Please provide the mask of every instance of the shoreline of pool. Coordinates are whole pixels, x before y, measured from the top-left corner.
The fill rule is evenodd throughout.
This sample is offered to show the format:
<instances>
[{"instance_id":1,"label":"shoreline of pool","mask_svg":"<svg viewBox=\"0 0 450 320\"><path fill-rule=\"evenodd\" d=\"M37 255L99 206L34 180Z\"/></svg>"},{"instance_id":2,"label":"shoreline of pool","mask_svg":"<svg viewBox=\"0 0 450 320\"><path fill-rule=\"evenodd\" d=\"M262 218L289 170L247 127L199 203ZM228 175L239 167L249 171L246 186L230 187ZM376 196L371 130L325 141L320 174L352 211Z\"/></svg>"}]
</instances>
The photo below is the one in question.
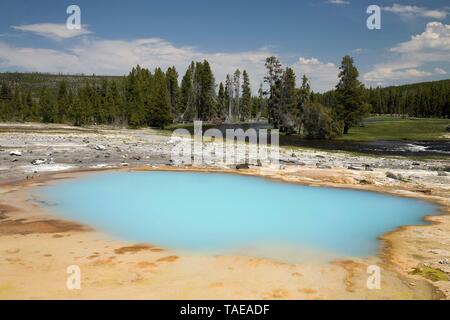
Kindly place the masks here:
<instances>
[{"instance_id":1,"label":"shoreline of pool","mask_svg":"<svg viewBox=\"0 0 450 320\"><path fill-rule=\"evenodd\" d=\"M57 172L46 173L32 180L13 180L0 182L0 188L10 189L5 193L23 193L29 195L34 186L50 184L61 179L70 179L97 172L164 171L226 173L260 177L283 183L292 183L320 187L327 187L375 192L397 196L418 199L433 203L439 207L439 211L434 214L425 216L423 220L430 223L426 225L402 226L380 236L380 249L376 257L370 257L376 260L391 272L398 274L399 278L406 278L413 290L423 285L416 284L424 281L423 287L430 286L437 291L430 294L436 298L444 298L449 299L449 282L435 283L417 276L410 275L409 271L418 265L407 255L419 255L423 252L417 248L411 252L405 251L406 244L424 240L416 234L429 235L439 226L444 227L450 230L450 215L449 192L442 194L442 190L438 190L438 194L433 196L433 189L430 194L412 189L407 186L393 188L388 186L368 184L351 184L345 181L344 176L349 172L336 168L321 170L290 165L283 170L253 167L247 170L242 170L202 167L171 167L166 166L152 167L146 166L95 168L87 168ZM0 209L4 208L0 215L0 236L4 236L1 226L5 221L10 221L10 214L17 215L22 205L27 204L18 202L12 205L7 203L8 209L0 200ZM357 259L349 259L344 261L334 261L333 265L340 265L350 275L354 273L354 268L360 268L359 264L365 264ZM85 232L98 235L98 232L75 223L66 222L70 225L66 230L78 232ZM50 214L41 206L42 212L33 218L42 219L50 219L54 221L65 221ZM173 251L165 248L156 248L154 252ZM283 294L275 294L275 298L291 298ZM348 284L349 280L345 280L345 289L351 291ZM275 261L266 261L269 265L273 263L280 263ZM246 257L260 261L265 259ZM170 255L164 258L171 257L181 257L174 255ZM2 291L0 286L0 300L2 297ZM418 283L409 282L410 278ZM56 231L55 234L65 233ZM21 199L26 202L30 199ZM304 293L308 296L307 289ZM337 295L335 299L341 299Z\"/></svg>"}]
</instances>

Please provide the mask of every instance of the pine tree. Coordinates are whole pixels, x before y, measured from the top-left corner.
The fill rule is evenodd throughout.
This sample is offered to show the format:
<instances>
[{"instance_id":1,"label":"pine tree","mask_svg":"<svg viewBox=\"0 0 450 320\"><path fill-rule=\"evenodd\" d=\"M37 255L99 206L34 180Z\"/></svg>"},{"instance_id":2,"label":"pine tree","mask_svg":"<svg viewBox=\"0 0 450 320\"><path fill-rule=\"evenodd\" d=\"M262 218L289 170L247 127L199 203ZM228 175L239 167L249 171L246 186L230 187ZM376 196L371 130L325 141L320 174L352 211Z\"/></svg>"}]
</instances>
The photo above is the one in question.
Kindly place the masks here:
<instances>
[{"instance_id":1,"label":"pine tree","mask_svg":"<svg viewBox=\"0 0 450 320\"><path fill-rule=\"evenodd\" d=\"M215 82L213 74L209 64L206 60L204 61L195 63L193 82L193 86L195 114L194 119L198 119L206 121L214 117L215 103Z\"/></svg>"},{"instance_id":2,"label":"pine tree","mask_svg":"<svg viewBox=\"0 0 450 320\"><path fill-rule=\"evenodd\" d=\"M181 84L180 95L180 108L182 112L181 116L180 116L182 120L186 121L190 121L194 119L195 113L194 97L193 78L193 73L195 68L193 62L188 69L183 77Z\"/></svg>"},{"instance_id":3,"label":"pine tree","mask_svg":"<svg viewBox=\"0 0 450 320\"><path fill-rule=\"evenodd\" d=\"M369 107L364 100L364 86L358 79L359 73L354 64L353 58L349 56L345 56L342 61L339 76L340 80L336 87L336 110L338 118L343 124L343 133L348 134L350 128L359 122L367 114Z\"/></svg>"},{"instance_id":4,"label":"pine tree","mask_svg":"<svg viewBox=\"0 0 450 320\"><path fill-rule=\"evenodd\" d=\"M233 82L231 76L232 75L227 74L226 78L225 87L225 99L227 111L227 119L229 122L233 121L233 107L234 95Z\"/></svg>"},{"instance_id":5,"label":"pine tree","mask_svg":"<svg viewBox=\"0 0 450 320\"><path fill-rule=\"evenodd\" d=\"M292 68L286 68L286 69L283 75L283 80L281 98L281 127L280 129L285 132L293 132L296 122L295 120L298 113L297 106L298 102L297 100L296 77L294 72Z\"/></svg>"},{"instance_id":6,"label":"pine tree","mask_svg":"<svg viewBox=\"0 0 450 320\"><path fill-rule=\"evenodd\" d=\"M55 99L53 95L50 90L46 87L43 87L40 94L39 101L39 113L40 117L44 123L51 123L55 122L56 112L56 104Z\"/></svg>"},{"instance_id":7,"label":"pine tree","mask_svg":"<svg viewBox=\"0 0 450 320\"><path fill-rule=\"evenodd\" d=\"M219 86L217 102L217 110L218 118L222 121L226 119L227 111L227 103L226 94L224 86L222 82L220 82Z\"/></svg>"},{"instance_id":8,"label":"pine tree","mask_svg":"<svg viewBox=\"0 0 450 320\"><path fill-rule=\"evenodd\" d=\"M174 67L169 67L166 72L167 87L169 92L170 99L171 105L171 110L172 114L175 119L178 119L180 115L182 112L179 107L178 104L179 91L178 80L178 74L175 67L173 66Z\"/></svg>"},{"instance_id":9,"label":"pine tree","mask_svg":"<svg viewBox=\"0 0 450 320\"><path fill-rule=\"evenodd\" d=\"M160 68L157 68L154 73L153 84L153 88L151 96L151 104L149 118L149 125L157 127L164 129L164 127L172 122L172 118L170 97L164 73Z\"/></svg>"},{"instance_id":10,"label":"pine tree","mask_svg":"<svg viewBox=\"0 0 450 320\"><path fill-rule=\"evenodd\" d=\"M241 91L240 82L241 71L238 69L234 72L233 79L233 83L234 91L233 96L234 94L233 105L233 121L237 122L240 118L241 111L240 106L240 89Z\"/></svg>"},{"instance_id":11,"label":"pine tree","mask_svg":"<svg viewBox=\"0 0 450 320\"><path fill-rule=\"evenodd\" d=\"M283 72L281 64L276 57L272 56L267 58L265 64L268 74L263 80L268 84L269 88L268 113L269 122L276 128L280 128L281 122L281 101L282 83L281 79Z\"/></svg>"},{"instance_id":12,"label":"pine tree","mask_svg":"<svg viewBox=\"0 0 450 320\"><path fill-rule=\"evenodd\" d=\"M246 70L244 70L242 75L243 77L242 91L241 110L241 121L245 121L249 119L251 117L252 101L250 82L249 76Z\"/></svg>"},{"instance_id":13,"label":"pine tree","mask_svg":"<svg viewBox=\"0 0 450 320\"><path fill-rule=\"evenodd\" d=\"M144 124L145 120L145 114L146 114L144 101L143 78L143 71L139 65L133 69L127 77L125 81L125 97L127 114L128 122L131 127L138 127Z\"/></svg>"},{"instance_id":14,"label":"pine tree","mask_svg":"<svg viewBox=\"0 0 450 320\"><path fill-rule=\"evenodd\" d=\"M125 115L122 109L122 101L117 85L116 81L112 81L108 89L106 97L107 115L107 123L112 124L125 123L125 118L124 120Z\"/></svg>"},{"instance_id":15,"label":"pine tree","mask_svg":"<svg viewBox=\"0 0 450 320\"><path fill-rule=\"evenodd\" d=\"M57 110L57 114L55 117L55 121L61 123L63 123L65 119L65 114L69 104L67 88L67 84L65 80L64 80L59 83L59 84L57 96L57 104L56 108Z\"/></svg>"},{"instance_id":16,"label":"pine tree","mask_svg":"<svg viewBox=\"0 0 450 320\"><path fill-rule=\"evenodd\" d=\"M34 104L32 97L31 91L29 90L28 90L25 97L24 106L24 111L23 116L24 114L24 120L27 121L34 120L35 112L36 112Z\"/></svg>"}]
</instances>

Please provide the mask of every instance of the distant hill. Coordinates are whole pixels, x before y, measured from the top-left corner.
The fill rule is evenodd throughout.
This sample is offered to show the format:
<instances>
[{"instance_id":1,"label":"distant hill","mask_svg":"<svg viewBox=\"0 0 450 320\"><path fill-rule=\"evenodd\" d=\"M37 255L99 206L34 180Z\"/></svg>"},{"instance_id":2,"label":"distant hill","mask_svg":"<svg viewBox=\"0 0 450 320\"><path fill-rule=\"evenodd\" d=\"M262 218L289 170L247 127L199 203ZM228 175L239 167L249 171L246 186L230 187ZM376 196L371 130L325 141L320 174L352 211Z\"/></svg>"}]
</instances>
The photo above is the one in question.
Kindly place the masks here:
<instances>
[{"instance_id":1,"label":"distant hill","mask_svg":"<svg viewBox=\"0 0 450 320\"><path fill-rule=\"evenodd\" d=\"M449 90L450 88L450 79L445 79L447 80L441 80L431 81L421 82L409 84L397 85L395 86L381 87L381 89L386 90L393 89L397 89L404 90L421 88L429 86L441 86L439 85L448 86ZM374 86L372 89L376 89Z\"/></svg>"},{"instance_id":2,"label":"distant hill","mask_svg":"<svg viewBox=\"0 0 450 320\"><path fill-rule=\"evenodd\" d=\"M450 118L450 79L447 80L433 81L395 86L370 88L366 88L364 92L365 99L372 107L372 113L377 114L405 114L416 117L439 117ZM335 90L320 94L315 94L315 99L319 102L327 106L331 107L335 105Z\"/></svg>"},{"instance_id":3,"label":"distant hill","mask_svg":"<svg viewBox=\"0 0 450 320\"><path fill-rule=\"evenodd\" d=\"M125 77L121 76L108 76L86 75L81 74L79 75L54 74L44 73L9 73L0 73L0 83L7 83L13 86L17 86L17 85L26 90L31 90L34 96L44 86L52 89L56 89L61 81L66 81L69 88L76 90L88 80L90 81L97 82L104 79L109 80L118 80L120 81Z\"/></svg>"}]
</instances>

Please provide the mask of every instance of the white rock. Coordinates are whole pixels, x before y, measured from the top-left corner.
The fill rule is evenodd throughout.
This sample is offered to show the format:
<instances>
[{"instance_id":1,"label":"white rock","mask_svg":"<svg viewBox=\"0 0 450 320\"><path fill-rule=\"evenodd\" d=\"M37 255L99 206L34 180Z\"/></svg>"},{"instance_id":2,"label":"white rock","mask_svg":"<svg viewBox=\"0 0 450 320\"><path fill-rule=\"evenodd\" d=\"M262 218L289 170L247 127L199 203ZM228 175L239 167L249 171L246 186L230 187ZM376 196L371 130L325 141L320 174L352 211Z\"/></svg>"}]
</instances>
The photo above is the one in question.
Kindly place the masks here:
<instances>
[{"instance_id":1,"label":"white rock","mask_svg":"<svg viewBox=\"0 0 450 320\"><path fill-rule=\"evenodd\" d=\"M44 159L36 159L32 161L31 164L36 165L41 165L46 163L46 160Z\"/></svg>"},{"instance_id":2,"label":"white rock","mask_svg":"<svg viewBox=\"0 0 450 320\"><path fill-rule=\"evenodd\" d=\"M22 152L18 151L19 150L16 150L12 151L8 154L11 156L22 156Z\"/></svg>"},{"instance_id":3,"label":"white rock","mask_svg":"<svg viewBox=\"0 0 450 320\"><path fill-rule=\"evenodd\" d=\"M107 148L103 145L96 145L95 148L95 150L102 151L106 149Z\"/></svg>"}]
</instances>

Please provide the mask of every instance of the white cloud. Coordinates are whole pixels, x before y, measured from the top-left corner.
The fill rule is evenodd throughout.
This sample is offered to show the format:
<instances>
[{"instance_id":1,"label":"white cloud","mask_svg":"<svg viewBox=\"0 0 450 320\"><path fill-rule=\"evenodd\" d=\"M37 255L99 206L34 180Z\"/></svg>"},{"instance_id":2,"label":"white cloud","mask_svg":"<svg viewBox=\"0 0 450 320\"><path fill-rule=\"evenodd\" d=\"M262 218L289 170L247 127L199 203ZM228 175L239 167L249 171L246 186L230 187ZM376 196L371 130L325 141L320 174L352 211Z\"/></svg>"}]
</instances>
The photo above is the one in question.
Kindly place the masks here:
<instances>
[{"instance_id":1,"label":"white cloud","mask_svg":"<svg viewBox=\"0 0 450 320\"><path fill-rule=\"evenodd\" d=\"M330 0L328 1L327 2L327 3L332 4L343 5L347 5L351 3L349 1L341 0Z\"/></svg>"},{"instance_id":2,"label":"white cloud","mask_svg":"<svg viewBox=\"0 0 450 320\"><path fill-rule=\"evenodd\" d=\"M420 65L420 63L413 62L407 61L396 61L389 63L383 63L375 65L374 69L368 73L364 74L363 79L367 82L379 83L383 83L387 81L396 80L400 80L414 78L419 78L433 75L431 73L417 69Z\"/></svg>"},{"instance_id":3,"label":"white cloud","mask_svg":"<svg viewBox=\"0 0 450 320\"><path fill-rule=\"evenodd\" d=\"M77 37L82 35L86 35L91 33L87 28L87 26L81 26L81 29L75 29L71 30L67 28L65 24L45 23L38 24L32 24L26 25L12 26L13 29L25 32L29 32L58 41L65 39Z\"/></svg>"},{"instance_id":4,"label":"white cloud","mask_svg":"<svg viewBox=\"0 0 450 320\"><path fill-rule=\"evenodd\" d=\"M67 73L74 72L75 69L81 67L79 58L69 53L51 49L27 48L16 48L4 43L0 42L0 67L5 68L20 68L29 71L38 71L60 73ZM79 74L84 71L78 70Z\"/></svg>"},{"instance_id":5,"label":"white cloud","mask_svg":"<svg viewBox=\"0 0 450 320\"><path fill-rule=\"evenodd\" d=\"M235 69L246 69L250 76L253 92L257 90L266 73L265 61L268 56L276 55L269 47L243 52L206 52L190 46L177 46L163 39L157 38L146 38L130 40L115 40L101 39L87 36L79 38L71 47L58 49L48 49L28 47L16 47L0 41L0 68L11 70L79 74L123 75L128 73L132 67L138 64L144 67L151 69L158 67L165 69L170 66L175 66L181 78L191 61L208 60L214 72L217 83L224 81L227 73L233 73ZM315 58L301 58L293 66L299 79L304 73L308 75L311 80L312 88L316 91L323 91L331 89L336 85L338 69L333 63L324 63ZM27 26L15 27L20 30L29 31L56 39L62 39L72 36L57 28L50 28L41 26L54 26L54 24L40 24ZM86 28L79 35L89 33Z\"/></svg>"},{"instance_id":6,"label":"white cloud","mask_svg":"<svg viewBox=\"0 0 450 320\"><path fill-rule=\"evenodd\" d=\"M435 68L433 72L422 70L425 65L430 62L439 63L448 63L450 55L450 25L446 25L440 22L431 22L427 24L424 32L418 35L412 36L410 40L399 44L388 50L393 55L390 62L375 65L372 70L363 75L363 79L369 83L389 83L393 80L406 80L414 78L423 78L435 75L442 75L443 68Z\"/></svg>"},{"instance_id":7,"label":"white cloud","mask_svg":"<svg viewBox=\"0 0 450 320\"><path fill-rule=\"evenodd\" d=\"M262 81L265 74L265 58L274 54L265 48L253 51L225 53L206 53L191 47L176 46L171 43L159 38L149 38L130 40L108 40L84 38L75 45L65 50L45 49L26 47L15 47L0 41L0 68L15 70L60 73L77 73L111 75L125 75L137 64L152 69L156 67L166 68L170 66L176 66L181 78L191 61L208 60L215 74L217 83L224 81L227 73L232 73L236 69L245 69L249 72L255 92L257 90L259 81Z\"/></svg>"},{"instance_id":8,"label":"white cloud","mask_svg":"<svg viewBox=\"0 0 450 320\"><path fill-rule=\"evenodd\" d=\"M305 74L310 80L313 90L318 91L325 91L334 88L338 81L339 68L335 64L322 62L316 58L308 58L300 57L297 63L293 65L293 69L294 69L298 78Z\"/></svg>"},{"instance_id":9,"label":"white cloud","mask_svg":"<svg viewBox=\"0 0 450 320\"><path fill-rule=\"evenodd\" d=\"M366 50L365 48L364 48L357 48L352 51L356 54L361 54L367 51Z\"/></svg>"},{"instance_id":10,"label":"white cloud","mask_svg":"<svg viewBox=\"0 0 450 320\"><path fill-rule=\"evenodd\" d=\"M424 32L418 35L413 36L409 41L401 43L393 48L390 49L390 51L398 53L413 53L438 50L450 51L450 25L446 25L440 22L431 22L426 25L426 28Z\"/></svg>"},{"instance_id":11,"label":"white cloud","mask_svg":"<svg viewBox=\"0 0 450 320\"><path fill-rule=\"evenodd\" d=\"M448 9L433 10L422 7L411 5L403 5L395 3L391 6L387 6L383 7L384 10L390 12L400 15L404 17L418 17L431 18L441 20L445 19L449 15Z\"/></svg>"},{"instance_id":12,"label":"white cloud","mask_svg":"<svg viewBox=\"0 0 450 320\"><path fill-rule=\"evenodd\" d=\"M435 74L438 75L445 75L447 74L446 70L445 70L441 68L435 68L434 71Z\"/></svg>"}]
</instances>

